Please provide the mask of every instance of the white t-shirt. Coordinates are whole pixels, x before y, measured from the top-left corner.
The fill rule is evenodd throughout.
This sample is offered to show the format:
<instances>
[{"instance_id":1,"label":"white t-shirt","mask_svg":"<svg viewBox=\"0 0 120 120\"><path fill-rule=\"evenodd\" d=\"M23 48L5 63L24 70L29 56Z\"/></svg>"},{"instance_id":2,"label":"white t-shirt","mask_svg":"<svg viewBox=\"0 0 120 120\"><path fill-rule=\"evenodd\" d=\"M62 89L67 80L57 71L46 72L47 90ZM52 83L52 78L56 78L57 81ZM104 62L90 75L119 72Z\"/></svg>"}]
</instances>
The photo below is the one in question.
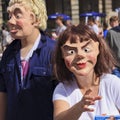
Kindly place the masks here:
<instances>
[{"instance_id":1,"label":"white t-shirt","mask_svg":"<svg viewBox=\"0 0 120 120\"><path fill-rule=\"evenodd\" d=\"M94 120L95 115L100 115L104 114L111 115L119 115L119 113L118 108L120 111L120 79L114 75L110 74L105 74L101 76L100 81L99 91L98 95L102 96L102 99L98 101L95 102L95 105L92 105L90 106L94 108L94 112L83 112L79 119L77 120ZM66 83L59 83L55 89L53 96L53 101L56 100L63 100L69 103L71 107L77 103L82 99L83 95L77 85L76 81L72 81L70 84Z\"/></svg>"},{"instance_id":2,"label":"white t-shirt","mask_svg":"<svg viewBox=\"0 0 120 120\"><path fill-rule=\"evenodd\" d=\"M57 35L59 36L66 28L66 26L64 24L63 26L59 26L56 30Z\"/></svg>"},{"instance_id":3,"label":"white t-shirt","mask_svg":"<svg viewBox=\"0 0 120 120\"><path fill-rule=\"evenodd\" d=\"M6 46L7 44L7 37L9 34L10 33L6 30L4 30L2 31L3 39L3 46Z\"/></svg>"},{"instance_id":4,"label":"white t-shirt","mask_svg":"<svg viewBox=\"0 0 120 120\"><path fill-rule=\"evenodd\" d=\"M98 35L100 31L99 32L99 27L95 24L91 26L88 26Z\"/></svg>"}]
</instances>

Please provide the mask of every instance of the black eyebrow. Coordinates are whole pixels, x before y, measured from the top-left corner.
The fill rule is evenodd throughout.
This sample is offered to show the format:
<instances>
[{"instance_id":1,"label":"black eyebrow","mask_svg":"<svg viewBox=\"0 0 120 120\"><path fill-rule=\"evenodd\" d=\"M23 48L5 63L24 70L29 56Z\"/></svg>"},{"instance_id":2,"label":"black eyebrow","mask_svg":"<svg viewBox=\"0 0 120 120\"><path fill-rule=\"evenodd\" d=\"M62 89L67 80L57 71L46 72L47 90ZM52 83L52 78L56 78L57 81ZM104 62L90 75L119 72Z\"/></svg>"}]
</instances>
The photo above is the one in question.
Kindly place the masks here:
<instances>
[{"instance_id":1,"label":"black eyebrow","mask_svg":"<svg viewBox=\"0 0 120 120\"><path fill-rule=\"evenodd\" d=\"M76 50L78 49L76 47L72 47L67 45L63 45L65 46L61 47L65 50L71 50L69 49Z\"/></svg>"},{"instance_id":2,"label":"black eyebrow","mask_svg":"<svg viewBox=\"0 0 120 120\"><path fill-rule=\"evenodd\" d=\"M81 47L82 48L84 48L92 42L92 40L89 40L86 44Z\"/></svg>"}]
</instances>

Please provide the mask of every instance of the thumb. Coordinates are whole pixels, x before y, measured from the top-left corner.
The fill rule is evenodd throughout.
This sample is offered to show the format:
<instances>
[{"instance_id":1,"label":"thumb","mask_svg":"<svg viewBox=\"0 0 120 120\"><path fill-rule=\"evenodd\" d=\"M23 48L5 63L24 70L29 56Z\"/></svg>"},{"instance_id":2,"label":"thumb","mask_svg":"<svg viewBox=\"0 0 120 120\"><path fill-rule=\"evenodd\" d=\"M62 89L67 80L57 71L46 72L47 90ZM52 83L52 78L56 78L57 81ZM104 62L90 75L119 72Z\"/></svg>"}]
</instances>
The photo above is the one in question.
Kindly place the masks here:
<instances>
[{"instance_id":1,"label":"thumb","mask_svg":"<svg viewBox=\"0 0 120 120\"><path fill-rule=\"evenodd\" d=\"M93 90L89 89L85 92L85 95L89 95L92 91Z\"/></svg>"}]
</instances>

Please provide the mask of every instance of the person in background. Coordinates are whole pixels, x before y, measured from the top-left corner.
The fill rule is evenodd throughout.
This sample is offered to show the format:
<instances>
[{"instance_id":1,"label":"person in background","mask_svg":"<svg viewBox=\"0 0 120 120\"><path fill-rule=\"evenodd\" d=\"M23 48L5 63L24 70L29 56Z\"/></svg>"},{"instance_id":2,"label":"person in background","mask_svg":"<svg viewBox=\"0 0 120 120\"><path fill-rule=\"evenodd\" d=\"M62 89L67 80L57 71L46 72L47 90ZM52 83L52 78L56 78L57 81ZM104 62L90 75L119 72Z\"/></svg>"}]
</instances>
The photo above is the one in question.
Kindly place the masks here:
<instances>
[{"instance_id":1,"label":"person in background","mask_svg":"<svg viewBox=\"0 0 120 120\"><path fill-rule=\"evenodd\" d=\"M53 110L52 95L56 84L53 79L52 64L52 56L56 42L49 38L44 32L47 26L47 14L44 0L10 0L9 5L7 9L9 16L8 24L11 35L15 40L10 44L4 52L0 64L0 120L53 120Z\"/></svg>"},{"instance_id":2,"label":"person in background","mask_svg":"<svg viewBox=\"0 0 120 120\"><path fill-rule=\"evenodd\" d=\"M88 25L98 36L100 31L99 30L99 28L97 24L96 25L95 18L94 17L88 17Z\"/></svg>"},{"instance_id":3,"label":"person in background","mask_svg":"<svg viewBox=\"0 0 120 120\"><path fill-rule=\"evenodd\" d=\"M117 26L113 27L110 29L109 29L106 37L106 41L109 46L113 52L114 57L116 58L119 64L118 68L119 66L120 68L120 25L118 24L118 20L119 22L120 18L120 15L119 15L120 13L119 11L118 13L119 19L117 18Z\"/></svg>"},{"instance_id":4,"label":"person in background","mask_svg":"<svg viewBox=\"0 0 120 120\"><path fill-rule=\"evenodd\" d=\"M54 120L94 120L95 115L109 115L111 116L120 115L119 110L120 112L120 79L116 76L112 74L113 67L117 64L116 61L112 55L112 54L104 39L100 37L86 25L80 24L78 26L74 26L74 25L66 29L60 36L58 40L55 55L54 66L54 70L57 78L60 82L55 89L53 96L54 112ZM109 118L112 120L113 117Z\"/></svg>"},{"instance_id":5,"label":"person in background","mask_svg":"<svg viewBox=\"0 0 120 120\"><path fill-rule=\"evenodd\" d=\"M68 27L72 25L72 23L71 19L67 19L69 20L65 20L65 24L67 28Z\"/></svg>"},{"instance_id":6,"label":"person in background","mask_svg":"<svg viewBox=\"0 0 120 120\"><path fill-rule=\"evenodd\" d=\"M107 35L108 29L108 23L107 22L103 22L103 36L105 40Z\"/></svg>"},{"instance_id":7,"label":"person in background","mask_svg":"<svg viewBox=\"0 0 120 120\"><path fill-rule=\"evenodd\" d=\"M52 33L52 38L54 39L58 39L59 35L66 29L66 26L64 24L64 20L62 16L57 16L57 19L56 17L55 22L57 26L56 31Z\"/></svg>"},{"instance_id":8,"label":"person in background","mask_svg":"<svg viewBox=\"0 0 120 120\"><path fill-rule=\"evenodd\" d=\"M56 33L58 37L66 28L66 26L64 24L64 20L62 16L57 16L56 20L55 21L57 26Z\"/></svg>"},{"instance_id":9,"label":"person in background","mask_svg":"<svg viewBox=\"0 0 120 120\"><path fill-rule=\"evenodd\" d=\"M95 20L95 22L99 29L99 33L97 34L101 37L104 37L103 32L103 24L102 26L101 21L99 17L96 17Z\"/></svg>"},{"instance_id":10,"label":"person in background","mask_svg":"<svg viewBox=\"0 0 120 120\"><path fill-rule=\"evenodd\" d=\"M119 20L118 16L111 16L109 20L109 25L110 23L111 28L115 27L119 25Z\"/></svg>"},{"instance_id":11,"label":"person in background","mask_svg":"<svg viewBox=\"0 0 120 120\"><path fill-rule=\"evenodd\" d=\"M3 52L5 50L8 44L7 41L7 37L9 34L9 33L6 26L4 25L0 28L2 28L2 42Z\"/></svg>"}]
</instances>

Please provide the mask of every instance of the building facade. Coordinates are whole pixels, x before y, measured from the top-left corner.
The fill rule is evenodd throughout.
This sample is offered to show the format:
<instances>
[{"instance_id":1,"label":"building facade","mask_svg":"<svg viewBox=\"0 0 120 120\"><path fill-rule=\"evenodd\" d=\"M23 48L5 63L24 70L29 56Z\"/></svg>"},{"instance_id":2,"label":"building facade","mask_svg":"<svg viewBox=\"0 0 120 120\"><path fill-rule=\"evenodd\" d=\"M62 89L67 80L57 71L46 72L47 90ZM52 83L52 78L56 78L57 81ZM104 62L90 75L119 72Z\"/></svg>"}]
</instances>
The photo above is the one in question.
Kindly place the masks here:
<instances>
[{"instance_id":1,"label":"building facade","mask_svg":"<svg viewBox=\"0 0 120 120\"><path fill-rule=\"evenodd\" d=\"M107 15L111 13L113 10L114 12L116 8L120 8L120 4L119 0L46 0L46 4L48 12L48 15L58 12L56 13L63 13L69 15L72 19L73 24L78 24L80 21L80 14L82 13L94 11L97 12L105 13ZM52 25L51 22L50 23L48 19L48 28L49 26L49 22L50 24L51 25Z\"/></svg>"},{"instance_id":2,"label":"building facade","mask_svg":"<svg viewBox=\"0 0 120 120\"><path fill-rule=\"evenodd\" d=\"M120 8L120 4L119 0L45 0L47 9L48 15L58 12L59 13L63 13L69 15L71 17L74 24L78 24L80 21L80 14L82 13L94 11L96 12L100 12L108 14L109 12L113 11L117 8ZM1 14L0 15L0 24L2 24L2 23L7 21L8 16L6 10L9 0L0 0L0 5L1 3L0 10ZM49 21L48 23L48 26L51 25Z\"/></svg>"}]
</instances>

